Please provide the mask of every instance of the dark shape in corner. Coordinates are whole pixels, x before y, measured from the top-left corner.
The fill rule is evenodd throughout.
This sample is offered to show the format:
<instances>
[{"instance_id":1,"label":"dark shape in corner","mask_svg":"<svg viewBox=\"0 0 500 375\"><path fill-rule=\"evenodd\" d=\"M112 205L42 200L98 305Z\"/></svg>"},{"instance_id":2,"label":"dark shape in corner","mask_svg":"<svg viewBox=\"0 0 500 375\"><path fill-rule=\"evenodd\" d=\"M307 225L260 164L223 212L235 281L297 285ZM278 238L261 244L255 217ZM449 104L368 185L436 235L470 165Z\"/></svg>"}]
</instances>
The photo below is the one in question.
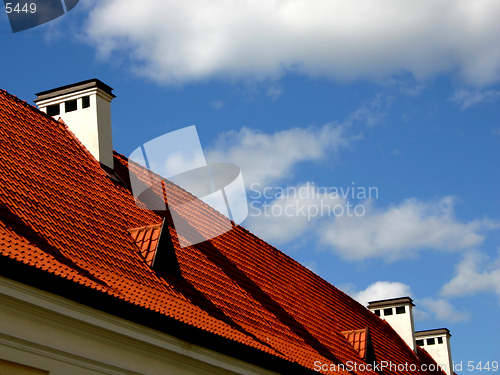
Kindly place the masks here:
<instances>
[{"instance_id":1,"label":"dark shape in corner","mask_svg":"<svg viewBox=\"0 0 500 375\"><path fill-rule=\"evenodd\" d=\"M135 228L132 228L128 230L133 240L146 264L159 274L168 274L179 279L182 277L178 260L169 227L164 218L161 224L157 224Z\"/></svg>"},{"instance_id":2,"label":"dark shape in corner","mask_svg":"<svg viewBox=\"0 0 500 375\"><path fill-rule=\"evenodd\" d=\"M171 235L169 226L166 223L164 218L163 220L161 230L157 246L155 255L152 266L153 270L166 273L171 275L177 278L181 278L182 276L176 254L175 249Z\"/></svg>"},{"instance_id":3,"label":"dark shape in corner","mask_svg":"<svg viewBox=\"0 0 500 375\"><path fill-rule=\"evenodd\" d=\"M72 9L78 4L79 0L64 0L66 5L66 9L68 13L71 9Z\"/></svg>"},{"instance_id":4,"label":"dark shape in corner","mask_svg":"<svg viewBox=\"0 0 500 375\"><path fill-rule=\"evenodd\" d=\"M62 0L31 0L26 2L22 2L9 0L4 0L5 9L8 16L12 31L14 33L26 30L43 24L53 20L65 14ZM78 4L79 0L64 0L67 11L71 10Z\"/></svg>"}]
</instances>

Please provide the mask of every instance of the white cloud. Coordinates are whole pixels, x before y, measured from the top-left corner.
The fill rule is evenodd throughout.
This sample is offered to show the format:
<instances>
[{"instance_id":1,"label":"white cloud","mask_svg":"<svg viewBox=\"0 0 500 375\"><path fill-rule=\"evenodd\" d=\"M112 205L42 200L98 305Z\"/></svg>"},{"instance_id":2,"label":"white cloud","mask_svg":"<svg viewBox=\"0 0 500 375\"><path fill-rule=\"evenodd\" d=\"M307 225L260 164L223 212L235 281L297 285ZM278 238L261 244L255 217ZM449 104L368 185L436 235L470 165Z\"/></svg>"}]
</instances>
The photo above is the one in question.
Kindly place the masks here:
<instances>
[{"instance_id":1,"label":"white cloud","mask_svg":"<svg viewBox=\"0 0 500 375\"><path fill-rule=\"evenodd\" d=\"M402 297L411 296L411 290L409 286L400 282L378 281L368 286L365 290L356 292L351 288L345 291L353 298L363 305L367 307L368 302Z\"/></svg>"},{"instance_id":2,"label":"white cloud","mask_svg":"<svg viewBox=\"0 0 500 375\"><path fill-rule=\"evenodd\" d=\"M402 79L396 79L392 77L388 77L381 82L383 86L389 87L395 89L403 95L410 96L417 96L426 88L426 84L422 82L417 82L413 79L414 80Z\"/></svg>"},{"instance_id":3,"label":"white cloud","mask_svg":"<svg viewBox=\"0 0 500 375\"><path fill-rule=\"evenodd\" d=\"M323 213L332 212L336 205L344 206L345 200L331 195L323 189L319 190L317 186L307 183L295 186L269 188L265 190L252 187L249 195L249 215L244 224L254 233L265 240L277 244L289 243L304 235L307 232L311 233L321 218Z\"/></svg>"},{"instance_id":4,"label":"white cloud","mask_svg":"<svg viewBox=\"0 0 500 375\"><path fill-rule=\"evenodd\" d=\"M224 105L225 104L221 101L213 101L211 104L212 107L216 109L221 109Z\"/></svg>"},{"instance_id":5,"label":"white cloud","mask_svg":"<svg viewBox=\"0 0 500 375\"><path fill-rule=\"evenodd\" d=\"M366 212L365 216L347 215L337 217L333 220L324 221L319 227L319 235L323 243L329 246L342 257L348 259L361 259L373 257L381 257L390 261L414 256L419 249L428 248L443 250L469 249L482 243L484 239L483 230L497 228L499 224L486 220L477 220L466 223L459 222L454 215L455 198L451 197L446 197L436 202L422 202L414 198L406 200L398 205L392 205L384 209L375 209L373 201L365 201Z\"/></svg>"},{"instance_id":6,"label":"white cloud","mask_svg":"<svg viewBox=\"0 0 500 375\"><path fill-rule=\"evenodd\" d=\"M348 1L292 0L232 2L217 0L202 0L185 2L173 0L111 0L94 2L85 30L85 38L96 47L101 56L111 58L112 54L129 57L138 73L166 83L180 83L217 77L228 79L254 79L261 80L278 77L287 72L295 72L313 77L323 76L344 80L365 77L377 79L408 72L419 79L445 72L458 72L463 81L476 85L484 85L496 82L500 79L500 3L496 0L445 0L441 1L423 0L398 1L394 0L356 0Z\"/></svg>"},{"instance_id":7,"label":"white cloud","mask_svg":"<svg viewBox=\"0 0 500 375\"><path fill-rule=\"evenodd\" d=\"M311 126L307 128L293 128L268 134L256 129L244 127L239 131L232 131L221 133L213 146L207 149L206 156L208 162L227 162L235 164L241 168L246 187L260 183L262 187L275 184L278 182L288 180L292 177L293 169L298 163L309 161L317 161L326 159L333 151L337 153L340 147L348 147L351 141L359 139L360 135L354 136L348 131L356 124L372 126L382 123L385 115L382 111L391 105L395 97L379 95L369 103L350 113L342 123L335 122L326 124L321 127Z\"/></svg>"},{"instance_id":8,"label":"white cloud","mask_svg":"<svg viewBox=\"0 0 500 375\"><path fill-rule=\"evenodd\" d=\"M412 296L412 294L410 286L400 282L378 281L368 286L365 290L360 291L356 291L351 284L345 285L341 289L363 305L367 306L368 302L403 297ZM471 319L468 312L457 311L455 307L449 302L443 299L424 298L414 300L416 306L413 310L415 320L431 319L454 323Z\"/></svg>"},{"instance_id":9,"label":"white cloud","mask_svg":"<svg viewBox=\"0 0 500 375\"><path fill-rule=\"evenodd\" d=\"M266 94L271 100L276 100L280 97L283 92L283 90L281 86L275 84L269 88Z\"/></svg>"},{"instance_id":10,"label":"white cloud","mask_svg":"<svg viewBox=\"0 0 500 375\"><path fill-rule=\"evenodd\" d=\"M446 284L442 287L441 294L445 296L453 296L470 295L479 292L495 292L500 299L500 256L494 261L490 261L490 258L485 254L475 251L465 255L463 259L456 268L455 276Z\"/></svg>"},{"instance_id":11,"label":"white cloud","mask_svg":"<svg viewBox=\"0 0 500 375\"><path fill-rule=\"evenodd\" d=\"M500 90L485 90L483 91L479 90L471 91L463 89L458 89L460 90L456 90L451 100L455 102L460 105L461 110L464 110L474 105L478 104L482 102L488 102L493 103L500 95Z\"/></svg>"},{"instance_id":12,"label":"white cloud","mask_svg":"<svg viewBox=\"0 0 500 375\"><path fill-rule=\"evenodd\" d=\"M244 225L267 241L280 245L293 243L306 235L309 241L317 241L345 259L358 260L369 258L382 258L388 261L416 257L419 251L426 249L446 251L457 251L468 250L484 242L484 231L499 228L499 223L485 219L462 223L455 218L454 212L455 198L445 197L439 201L423 202L416 199L409 199L400 204L380 209L374 208L374 199L352 203L347 200L359 194L376 198L376 192L363 187L319 187L309 183L285 187L259 185L252 185L248 191L249 203L249 215Z\"/></svg>"},{"instance_id":13,"label":"white cloud","mask_svg":"<svg viewBox=\"0 0 500 375\"><path fill-rule=\"evenodd\" d=\"M371 127L383 123L383 120L387 113L383 112L383 109L390 107L395 98L394 96L385 96L378 94L368 105L364 105L349 115L349 116L346 120L346 125L351 125L355 122L361 122L366 124L366 126Z\"/></svg>"},{"instance_id":14,"label":"white cloud","mask_svg":"<svg viewBox=\"0 0 500 375\"><path fill-rule=\"evenodd\" d=\"M178 174L186 172L204 165L206 164L203 154L192 152L188 152L192 150L188 150L187 152L176 152L168 155L163 161L163 165L160 169L155 167L154 163L160 160L155 160L151 161L151 167L153 171L161 170L163 176L174 176Z\"/></svg>"},{"instance_id":15,"label":"white cloud","mask_svg":"<svg viewBox=\"0 0 500 375\"><path fill-rule=\"evenodd\" d=\"M343 123L330 123L321 127L295 128L268 134L258 130L245 127L238 131L231 131L220 134L214 145L205 152L208 163L227 162L235 164L241 168L244 181L248 191L251 205L248 217L244 225L266 240L281 244L293 241L307 230L314 232L317 224L325 217L334 217L333 209L338 205L342 205L341 210L346 210L345 197L340 190L337 196L331 193L330 187L320 187L324 190L317 192L318 187L313 188L314 182L306 188L305 183L287 187L296 191L307 189L306 197L289 195L280 197L253 198L256 194L260 195L264 189L278 189L281 182L290 181L293 175L294 168L298 163L325 160L337 153L340 147L348 147L352 141L361 137L348 135L355 124L373 126L383 121L384 114L380 111L390 106L394 98L380 95L375 99L348 115ZM269 203L269 208L263 207L264 202Z\"/></svg>"},{"instance_id":16,"label":"white cloud","mask_svg":"<svg viewBox=\"0 0 500 375\"><path fill-rule=\"evenodd\" d=\"M316 262L310 262L303 265L310 270L310 271L315 273L318 274L317 266Z\"/></svg>"},{"instance_id":17,"label":"white cloud","mask_svg":"<svg viewBox=\"0 0 500 375\"><path fill-rule=\"evenodd\" d=\"M438 320L453 323L470 320L470 313L462 311L457 311L455 307L449 302L443 299L425 298L417 301L418 305L423 307L424 309L433 314L435 319Z\"/></svg>"},{"instance_id":18,"label":"white cloud","mask_svg":"<svg viewBox=\"0 0 500 375\"><path fill-rule=\"evenodd\" d=\"M272 134L267 134L261 131L245 127L238 131L230 131L220 135L214 147L207 151L206 155L208 162L225 162L237 164L241 169L246 186L250 186L255 183L266 185L292 177L293 168L297 163L307 161L315 161L323 159L327 156L329 151L348 144L348 140L343 133L343 127L339 125L327 124L321 127L295 128L276 132Z\"/></svg>"}]
</instances>

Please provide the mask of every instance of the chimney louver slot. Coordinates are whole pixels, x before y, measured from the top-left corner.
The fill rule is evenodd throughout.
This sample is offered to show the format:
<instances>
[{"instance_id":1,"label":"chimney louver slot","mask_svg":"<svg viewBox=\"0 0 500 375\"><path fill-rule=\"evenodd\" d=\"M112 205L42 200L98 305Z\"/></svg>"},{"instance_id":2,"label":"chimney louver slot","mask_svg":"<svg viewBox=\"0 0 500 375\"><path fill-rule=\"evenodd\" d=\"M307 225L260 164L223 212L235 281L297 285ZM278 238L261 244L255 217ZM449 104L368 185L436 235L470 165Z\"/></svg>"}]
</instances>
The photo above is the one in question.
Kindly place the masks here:
<instances>
[{"instance_id":1,"label":"chimney louver slot","mask_svg":"<svg viewBox=\"0 0 500 375\"><path fill-rule=\"evenodd\" d=\"M114 169L111 123L111 109L110 104L113 99L112 88L97 79L93 79L37 93L35 102L40 110L51 116L60 116L74 134L98 161L109 168Z\"/></svg>"},{"instance_id":2,"label":"chimney louver slot","mask_svg":"<svg viewBox=\"0 0 500 375\"><path fill-rule=\"evenodd\" d=\"M60 105L58 104L54 104L56 105L51 105L47 107L47 115L52 116L56 116L60 114Z\"/></svg>"},{"instance_id":3,"label":"chimney louver slot","mask_svg":"<svg viewBox=\"0 0 500 375\"><path fill-rule=\"evenodd\" d=\"M375 312L375 315L378 310L381 318L387 321L412 350L416 351L414 327L412 308L414 305L411 298L407 297L401 297L403 298L398 298L369 302L368 309ZM394 309L396 313L394 315Z\"/></svg>"},{"instance_id":4,"label":"chimney louver slot","mask_svg":"<svg viewBox=\"0 0 500 375\"><path fill-rule=\"evenodd\" d=\"M78 110L77 109L77 101L76 99L74 100L66 101L65 104L65 111L66 113L74 111Z\"/></svg>"},{"instance_id":5,"label":"chimney louver slot","mask_svg":"<svg viewBox=\"0 0 500 375\"><path fill-rule=\"evenodd\" d=\"M421 331L416 332L415 335L417 339L417 344L426 350L429 354L439 365L443 366L443 368L448 375L453 375L453 365L450 347L450 339L451 335L448 329L444 328L431 330Z\"/></svg>"},{"instance_id":6,"label":"chimney louver slot","mask_svg":"<svg viewBox=\"0 0 500 375\"><path fill-rule=\"evenodd\" d=\"M90 107L90 98L89 96L86 96L82 97L82 109Z\"/></svg>"}]
</instances>

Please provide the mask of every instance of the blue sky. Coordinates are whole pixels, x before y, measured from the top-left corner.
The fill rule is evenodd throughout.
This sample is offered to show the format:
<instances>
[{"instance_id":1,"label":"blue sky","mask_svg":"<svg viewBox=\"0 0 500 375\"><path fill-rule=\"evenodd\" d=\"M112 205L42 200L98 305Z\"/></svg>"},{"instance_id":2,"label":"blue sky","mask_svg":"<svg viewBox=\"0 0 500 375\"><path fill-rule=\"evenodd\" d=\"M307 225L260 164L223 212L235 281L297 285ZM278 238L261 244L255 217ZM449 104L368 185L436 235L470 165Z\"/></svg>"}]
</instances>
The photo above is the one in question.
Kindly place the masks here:
<instances>
[{"instance_id":1,"label":"blue sky","mask_svg":"<svg viewBox=\"0 0 500 375\"><path fill-rule=\"evenodd\" d=\"M416 303L416 330L448 327L452 334L452 352L455 363L500 361L500 233L498 188L500 167L500 4L496 1L389 1L358 0L349 2L289 1L230 3L219 1L190 2L149 0L138 2L124 0L82 1L68 14L40 27L12 34L6 14L0 16L1 88L31 103L34 93L95 77L115 88L112 109L114 149L127 156L142 143L174 130L195 124L208 160L230 162L241 167L252 209L243 225L362 302L410 294ZM363 215L318 215L309 219L300 213L278 215L287 204L317 207L322 204L363 206ZM313 195L313 186L329 189L376 188L378 195L367 200ZM275 197L280 188L303 188L303 197ZM275 212L267 217L256 212L266 203ZM268 186L269 199L254 198Z\"/></svg>"}]
</instances>

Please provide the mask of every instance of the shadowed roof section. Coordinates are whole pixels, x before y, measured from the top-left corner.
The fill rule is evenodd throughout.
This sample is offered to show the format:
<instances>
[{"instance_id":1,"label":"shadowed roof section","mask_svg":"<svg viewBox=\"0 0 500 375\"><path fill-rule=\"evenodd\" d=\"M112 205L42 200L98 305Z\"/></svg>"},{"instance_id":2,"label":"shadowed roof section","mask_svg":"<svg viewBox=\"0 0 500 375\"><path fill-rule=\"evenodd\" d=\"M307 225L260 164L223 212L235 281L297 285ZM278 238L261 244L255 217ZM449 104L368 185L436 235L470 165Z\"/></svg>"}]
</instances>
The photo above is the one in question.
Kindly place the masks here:
<instances>
[{"instance_id":1,"label":"shadowed roof section","mask_svg":"<svg viewBox=\"0 0 500 375\"><path fill-rule=\"evenodd\" d=\"M361 329L363 330L343 331L342 333L346 338L348 342L352 345L354 349L359 355L362 360L366 358L367 337L367 333L368 329Z\"/></svg>"},{"instance_id":2,"label":"shadowed roof section","mask_svg":"<svg viewBox=\"0 0 500 375\"><path fill-rule=\"evenodd\" d=\"M1 274L20 277L33 271L60 280L60 285L70 285L96 293L108 304L120 303L135 313L129 315L133 320L137 311L152 314L154 328L185 339L184 332L190 332L189 339L197 342L199 336L211 338L199 343L213 350L230 351L236 356L252 362L259 355L266 359L258 364L265 367L273 361L295 366L289 373L314 373L314 363L361 363L362 333L351 342L360 343L357 349L346 340L345 332L368 326L376 360L420 365L420 360L390 326L357 302L282 252L239 226L211 240L182 248L171 215L180 215L179 225L190 225L193 235L201 235L225 223L226 218L199 200L188 213L144 210L135 200L130 190L129 169L146 182L150 172L114 152L115 173L124 183L111 178L66 126L4 91L0 91L0 264ZM163 188L170 199L193 200L188 192L167 181L162 185L160 176L152 176L158 179L147 199L164 199ZM158 269L152 268L154 248L170 252ZM10 265L22 266L25 273L9 274ZM168 266L173 258L177 264L172 269L180 273L172 275ZM63 293L56 283L51 292ZM67 298L77 298L78 294L72 294ZM397 373L386 370L385 375ZM413 373L405 370L397 374ZM348 373L373 373L352 371Z\"/></svg>"},{"instance_id":3,"label":"shadowed roof section","mask_svg":"<svg viewBox=\"0 0 500 375\"><path fill-rule=\"evenodd\" d=\"M137 246L141 255L149 266L152 267L159 240L160 235L162 226L160 223L155 225L145 226L137 228L133 228L128 230L134 242Z\"/></svg>"},{"instance_id":4,"label":"shadowed roof section","mask_svg":"<svg viewBox=\"0 0 500 375\"><path fill-rule=\"evenodd\" d=\"M428 368L436 368L435 373L438 374L446 374L444 367L443 369L438 365L436 363L432 357L424 348L417 346L417 354L420 359L424 365ZM453 372L453 374L455 374L456 375L457 374Z\"/></svg>"}]
</instances>

